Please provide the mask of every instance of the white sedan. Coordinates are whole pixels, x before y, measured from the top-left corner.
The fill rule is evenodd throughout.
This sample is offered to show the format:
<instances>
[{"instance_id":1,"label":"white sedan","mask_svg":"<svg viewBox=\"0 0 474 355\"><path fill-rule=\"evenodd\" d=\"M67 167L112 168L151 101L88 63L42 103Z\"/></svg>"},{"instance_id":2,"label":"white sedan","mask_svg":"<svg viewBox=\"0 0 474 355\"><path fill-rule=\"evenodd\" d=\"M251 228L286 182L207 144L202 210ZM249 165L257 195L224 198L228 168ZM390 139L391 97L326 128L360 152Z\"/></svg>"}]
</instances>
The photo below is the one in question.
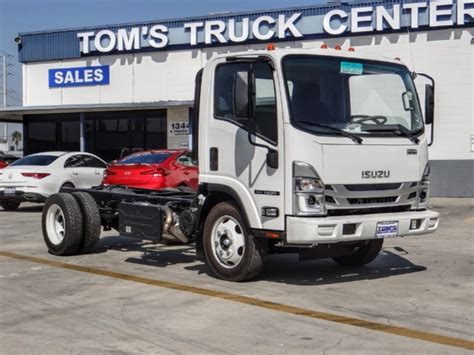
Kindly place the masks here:
<instances>
[{"instance_id":1,"label":"white sedan","mask_svg":"<svg viewBox=\"0 0 474 355\"><path fill-rule=\"evenodd\" d=\"M14 210L18 208L21 203L26 201L35 202L43 202L51 195L58 192L63 187L89 188L93 186L101 185L107 164L102 160L96 156L85 152L45 152L43 153L33 154L20 159L0 170L0 204L4 210Z\"/></svg>"}]
</instances>

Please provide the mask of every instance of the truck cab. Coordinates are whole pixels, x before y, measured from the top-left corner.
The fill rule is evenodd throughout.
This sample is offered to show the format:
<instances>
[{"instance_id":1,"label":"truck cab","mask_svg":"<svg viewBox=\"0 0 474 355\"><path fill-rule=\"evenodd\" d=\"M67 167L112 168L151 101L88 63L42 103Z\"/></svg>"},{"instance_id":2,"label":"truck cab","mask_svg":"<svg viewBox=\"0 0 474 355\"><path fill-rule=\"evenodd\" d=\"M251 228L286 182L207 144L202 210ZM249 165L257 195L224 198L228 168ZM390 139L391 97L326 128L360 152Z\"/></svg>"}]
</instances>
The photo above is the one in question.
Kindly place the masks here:
<instances>
[{"instance_id":1,"label":"truck cab","mask_svg":"<svg viewBox=\"0 0 474 355\"><path fill-rule=\"evenodd\" d=\"M240 214L241 221L218 218L208 231L203 225L204 251L210 264L221 274L243 260L244 233L234 232L247 228L249 234L266 239L262 249L283 250L323 246L335 249L376 245L377 256L384 238L431 233L438 227L438 213L427 210L429 195L428 135L414 82L415 75L401 61L369 57L350 51L323 49L281 49L220 55L210 61L199 76L198 116L196 120L201 195L205 215L219 202L231 204ZM432 125L433 85L426 84L427 124ZM357 261L342 257L340 263L363 264L367 259ZM206 251L206 244L218 245ZM207 244L206 237L213 240Z\"/></svg>"}]
</instances>

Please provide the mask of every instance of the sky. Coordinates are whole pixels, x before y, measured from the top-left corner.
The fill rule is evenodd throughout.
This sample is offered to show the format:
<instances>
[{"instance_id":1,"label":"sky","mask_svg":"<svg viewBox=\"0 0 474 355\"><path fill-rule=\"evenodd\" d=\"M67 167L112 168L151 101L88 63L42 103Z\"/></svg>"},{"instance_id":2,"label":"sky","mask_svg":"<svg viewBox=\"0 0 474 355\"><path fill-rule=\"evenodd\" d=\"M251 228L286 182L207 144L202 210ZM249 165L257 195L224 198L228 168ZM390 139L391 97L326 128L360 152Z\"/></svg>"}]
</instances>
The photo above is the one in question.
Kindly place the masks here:
<instances>
[{"instance_id":1,"label":"sky","mask_svg":"<svg viewBox=\"0 0 474 355\"><path fill-rule=\"evenodd\" d=\"M328 2L323 0L3 0L2 0L0 0L0 52L12 54L13 58L8 58L10 75L8 77L9 97L8 106L17 106L21 104L21 65L18 61L17 46L14 40L18 33L23 32L123 23L207 15L211 13L228 11L232 12L274 9L318 4Z\"/></svg>"}]
</instances>

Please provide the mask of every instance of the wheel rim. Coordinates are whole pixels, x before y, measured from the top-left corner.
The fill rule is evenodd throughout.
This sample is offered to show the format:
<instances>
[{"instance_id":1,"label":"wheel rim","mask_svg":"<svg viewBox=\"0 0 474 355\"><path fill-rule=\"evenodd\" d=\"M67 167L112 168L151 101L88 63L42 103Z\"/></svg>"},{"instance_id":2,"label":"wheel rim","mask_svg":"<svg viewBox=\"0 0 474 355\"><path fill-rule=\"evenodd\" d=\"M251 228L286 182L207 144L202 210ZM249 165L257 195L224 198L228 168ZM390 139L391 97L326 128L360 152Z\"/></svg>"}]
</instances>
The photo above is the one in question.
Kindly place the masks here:
<instances>
[{"instance_id":1,"label":"wheel rim","mask_svg":"<svg viewBox=\"0 0 474 355\"><path fill-rule=\"evenodd\" d=\"M51 205L47 212L46 219L46 226L48 238L51 242L51 243L55 245L59 245L63 240L65 235L66 227L66 223L62 209L58 205L54 204L55 205Z\"/></svg>"},{"instance_id":2,"label":"wheel rim","mask_svg":"<svg viewBox=\"0 0 474 355\"><path fill-rule=\"evenodd\" d=\"M220 265L226 268L234 268L240 263L243 258L245 243L244 233L242 227L236 219L230 216L222 216L216 221L212 230L212 251Z\"/></svg>"}]
</instances>

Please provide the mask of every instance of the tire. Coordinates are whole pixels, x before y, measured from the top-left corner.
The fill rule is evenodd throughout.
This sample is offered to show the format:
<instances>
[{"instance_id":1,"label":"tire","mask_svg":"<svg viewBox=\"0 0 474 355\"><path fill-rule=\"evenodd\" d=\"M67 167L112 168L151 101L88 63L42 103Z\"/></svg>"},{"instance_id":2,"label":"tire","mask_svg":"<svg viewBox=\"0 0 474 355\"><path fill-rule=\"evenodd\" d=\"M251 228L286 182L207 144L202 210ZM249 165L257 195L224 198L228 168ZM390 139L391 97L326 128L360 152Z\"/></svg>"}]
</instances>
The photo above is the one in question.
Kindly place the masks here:
<instances>
[{"instance_id":1,"label":"tire","mask_svg":"<svg viewBox=\"0 0 474 355\"><path fill-rule=\"evenodd\" d=\"M64 256L76 254L83 242L83 225L84 219L78 202L71 194L63 193L58 193L49 197L44 206L42 214L42 228L44 240L51 254Z\"/></svg>"},{"instance_id":2,"label":"tire","mask_svg":"<svg viewBox=\"0 0 474 355\"><path fill-rule=\"evenodd\" d=\"M78 203L82 213L84 224L83 229L82 244L79 249L79 253L87 253L91 251L96 245L99 240L101 231L101 220L99 210L96 202L91 195L85 192L76 192L72 194Z\"/></svg>"},{"instance_id":3,"label":"tire","mask_svg":"<svg viewBox=\"0 0 474 355\"><path fill-rule=\"evenodd\" d=\"M265 251L257 242L254 236L250 234L239 209L235 203L231 202L222 202L213 207L205 221L203 237L203 244L206 261L215 276L221 279L229 281L243 281L252 279L259 275L263 268L265 255ZM226 259L229 254L231 256Z\"/></svg>"},{"instance_id":4,"label":"tire","mask_svg":"<svg viewBox=\"0 0 474 355\"><path fill-rule=\"evenodd\" d=\"M6 211L12 211L17 210L21 203L22 202L18 201L7 200L1 202L1 207Z\"/></svg>"},{"instance_id":5,"label":"tire","mask_svg":"<svg viewBox=\"0 0 474 355\"><path fill-rule=\"evenodd\" d=\"M345 256L335 257L333 259L337 264L348 266L362 266L367 264L373 261L377 257L381 250L383 245L383 239L375 239L373 240L369 240L364 242L358 247L354 253Z\"/></svg>"}]
</instances>

